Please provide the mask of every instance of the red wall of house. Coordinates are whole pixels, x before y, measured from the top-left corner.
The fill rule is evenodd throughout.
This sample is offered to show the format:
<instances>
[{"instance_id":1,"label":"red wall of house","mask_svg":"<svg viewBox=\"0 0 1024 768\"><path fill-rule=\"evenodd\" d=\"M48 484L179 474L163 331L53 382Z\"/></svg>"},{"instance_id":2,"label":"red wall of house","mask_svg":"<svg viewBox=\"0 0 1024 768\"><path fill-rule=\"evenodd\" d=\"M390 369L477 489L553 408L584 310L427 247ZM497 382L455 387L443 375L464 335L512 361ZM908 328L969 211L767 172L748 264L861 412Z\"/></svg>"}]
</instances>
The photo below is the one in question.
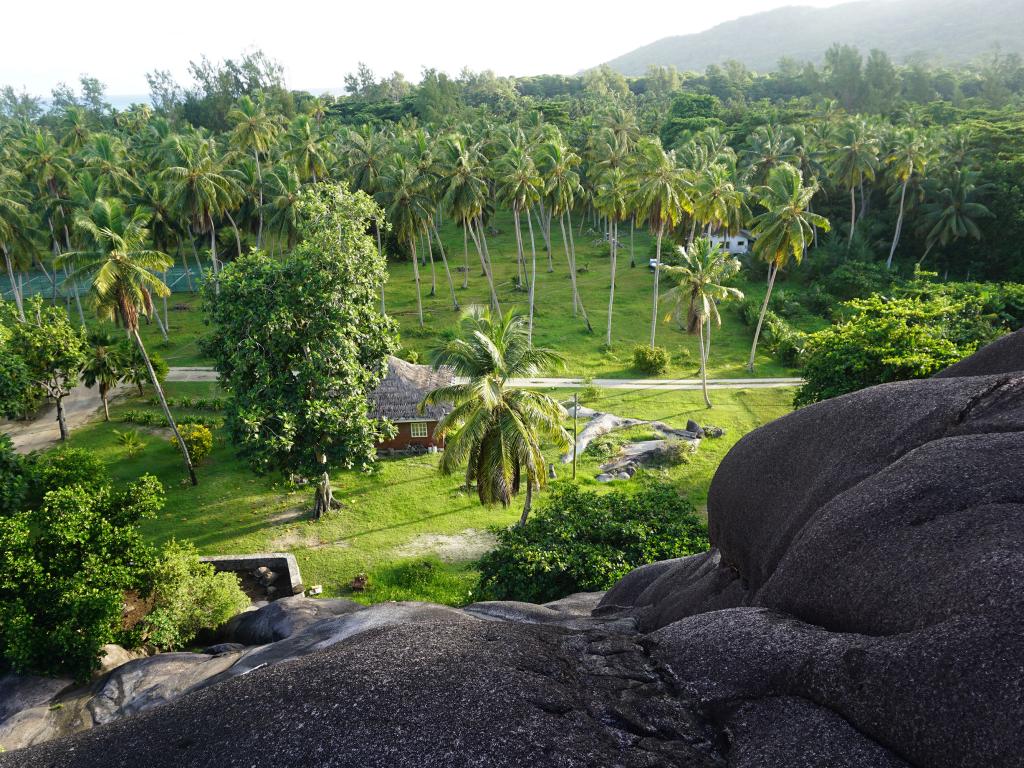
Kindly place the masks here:
<instances>
[{"instance_id":1,"label":"red wall of house","mask_svg":"<svg viewBox=\"0 0 1024 768\"><path fill-rule=\"evenodd\" d=\"M400 450L416 445L427 447L434 446L443 447L443 441L436 441L433 436L437 421L428 421L427 425L428 437L415 438L411 437L411 423L399 423L395 425L397 432L395 437L390 440L384 441L378 444L376 448L385 450L389 449Z\"/></svg>"}]
</instances>

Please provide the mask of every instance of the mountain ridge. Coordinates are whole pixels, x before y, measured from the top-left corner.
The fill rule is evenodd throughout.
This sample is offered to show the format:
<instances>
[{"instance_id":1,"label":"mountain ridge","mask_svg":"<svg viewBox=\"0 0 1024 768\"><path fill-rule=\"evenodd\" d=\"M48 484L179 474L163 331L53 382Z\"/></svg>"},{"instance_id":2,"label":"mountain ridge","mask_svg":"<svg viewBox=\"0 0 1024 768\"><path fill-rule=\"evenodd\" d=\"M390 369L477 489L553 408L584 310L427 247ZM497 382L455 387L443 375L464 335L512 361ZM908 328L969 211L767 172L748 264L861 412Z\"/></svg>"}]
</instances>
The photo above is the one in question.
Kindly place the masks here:
<instances>
[{"instance_id":1,"label":"mountain ridge","mask_svg":"<svg viewBox=\"0 0 1024 768\"><path fill-rule=\"evenodd\" d=\"M898 62L920 53L934 62L962 63L994 51L1024 53L1024 37L1014 31L1024 29L1024 3L1019 0L857 0L826 8L790 5L724 22L703 32L665 37L604 62L614 70L628 76L642 76L649 65L674 66L681 71L703 71L707 66L733 59L758 72L771 71L783 56L799 61L819 63L832 43L853 44L866 53L874 47L883 50Z\"/></svg>"}]
</instances>

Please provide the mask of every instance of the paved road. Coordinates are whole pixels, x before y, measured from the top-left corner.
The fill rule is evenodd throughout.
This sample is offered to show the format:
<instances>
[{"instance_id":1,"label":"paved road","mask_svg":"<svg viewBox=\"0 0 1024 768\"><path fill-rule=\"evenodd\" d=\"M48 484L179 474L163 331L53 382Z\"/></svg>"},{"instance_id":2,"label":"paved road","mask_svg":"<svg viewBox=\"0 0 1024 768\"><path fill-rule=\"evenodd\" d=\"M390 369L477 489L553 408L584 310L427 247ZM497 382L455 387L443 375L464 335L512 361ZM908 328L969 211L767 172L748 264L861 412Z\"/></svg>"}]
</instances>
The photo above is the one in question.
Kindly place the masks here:
<instances>
[{"instance_id":1,"label":"paved road","mask_svg":"<svg viewBox=\"0 0 1024 768\"><path fill-rule=\"evenodd\" d=\"M10 435L15 448L20 454L45 448L58 442L60 436L55 404L46 408L32 421L12 421L0 420L0 430ZM70 431L95 418L102 418L102 403L97 389L78 386L64 399L65 417ZM110 393L111 400L128 388L121 386Z\"/></svg>"},{"instance_id":2,"label":"paved road","mask_svg":"<svg viewBox=\"0 0 1024 768\"><path fill-rule=\"evenodd\" d=\"M700 390L702 385L700 379L593 379L588 384L604 389ZM799 378L743 378L741 379L708 379L709 389L777 388L799 386L804 382ZM584 381L580 378L543 377L510 380L513 386L531 388L575 388L584 386ZM211 368L205 367L170 368L167 381L201 382L217 380L217 373Z\"/></svg>"}]
</instances>

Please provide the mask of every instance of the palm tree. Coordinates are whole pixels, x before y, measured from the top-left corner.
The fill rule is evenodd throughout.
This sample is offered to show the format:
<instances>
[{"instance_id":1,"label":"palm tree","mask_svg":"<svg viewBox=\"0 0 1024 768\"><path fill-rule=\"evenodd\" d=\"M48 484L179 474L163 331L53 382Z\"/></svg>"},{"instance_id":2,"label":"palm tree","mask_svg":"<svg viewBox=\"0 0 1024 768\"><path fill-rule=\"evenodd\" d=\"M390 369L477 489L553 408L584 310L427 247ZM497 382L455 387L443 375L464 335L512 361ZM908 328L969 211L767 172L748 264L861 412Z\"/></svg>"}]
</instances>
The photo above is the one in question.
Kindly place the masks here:
<instances>
[{"instance_id":1,"label":"palm tree","mask_svg":"<svg viewBox=\"0 0 1024 768\"><path fill-rule=\"evenodd\" d=\"M124 361L113 338L106 334L98 333L90 335L87 356L80 372L80 378L86 387L98 387L104 411L105 421L110 421L109 406L109 394L123 378Z\"/></svg>"},{"instance_id":2,"label":"palm tree","mask_svg":"<svg viewBox=\"0 0 1024 768\"><path fill-rule=\"evenodd\" d=\"M953 170L947 183L940 187L936 184L931 191L933 198L921 207L922 221L920 227L925 236L926 248L918 264L923 262L936 244L943 246L965 237L980 240L982 236L977 220L995 217L985 205L977 201L979 197L990 191L991 185L977 185L978 173L964 170Z\"/></svg>"},{"instance_id":3,"label":"palm tree","mask_svg":"<svg viewBox=\"0 0 1024 768\"><path fill-rule=\"evenodd\" d=\"M262 247L262 237L264 222L264 196L262 170L260 158L269 154L279 129L277 122L266 111L262 103L257 102L247 95L243 95L233 109L228 113L227 120L234 125L228 141L240 152L251 152L256 166L258 185L258 212L257 247Z\"/></svg>"},{"instance_id":4,"label":"palm tree","mask_svg":"<svg viewBox=\"0 0 1024 768\"><path fill-rule=\"evenodd\" d=\"M23 246L27 251L33 247L28 232L28 207L13 178L13 174L0 172L0 251L3 255L7 273L20 320L25 320L22 294L15 276L12 254L16 246Z\"/></svg>"},{"instance_id":5,"label":"palm tree","mask_svg":"<svg viewBox=\"0 0 1024 768\"><path fill-rule=\"evenodd\" d=\"M618 223L629 215L630 190L628 182L622 169L616 168L604 174L595 191L595 206L607 217L610 260L610 284L605 346L612 347L612 325L616 279L618 243Z\"/></svg>"},{"instance_id":6,"label":"palm tree","mask_svg":"<svg viewBox=\"0 0 1024 768\"><path fill-rule=\"evenodd\" d=\"M167 254L147 248L149 238L146 215L138 211L129 214L121 201L114 199L101 199L87 212L79 212L75 219L75 225L87 244L87 249L66 254L62 259L74 268L70 280L87 279L93 301L99 315L118 322L126 331L142 357L168 423L178 443L192 486L198 483L189 453L170 411L162 389L139 333L139 316L153 313L152 295L164 296L170 289L154 274L168 269L174 262Z\"/></svg>"},{"instance_id":7,"label":"palm tree","mask_svg":"<svg viewBox=\"0 0 1024 768\"><path fill-rule=\"evenodd\" d=\"M539 164L542 176L545 180L544 195L548 202L550 216L558 216L563 244L569 269L574 318L579 311L582 316L588 332L592 332L592 327L578 291L574 243L572 236L571 212L577 196L582 192L579 173L575 170L581 163L580 157L565 145L560 136L541 147ZM567 239L565 221L569 217L569 236Z\"/></svg>"},{"instance_id":8,"label":"palm tree","mask_svg":"<svg viewBox=\"0 0 1024 768\"><path fill-rule=\"evenodd\" d=\"M302 181L311 181L315 183L326 178L328 174L327 170L331 157L325 142L323 142L315 123L306 115L299 115L293 119L284 138L285 149L284 158L293 165Z\"/></svg>"},{"instance_id":9,"label":"palm tree","mask_svg":"<svg viewBox=\"0 0 1024 768\"><path fill-rule=\"evenodd\" d=\"M296 207L301 191L301 183L297 173L290 166L278 165L268 172L267 183L270 198L268 203L269 213L268 229L275 235L275 249L280 246L282 252L291 250L296 244L298 237L298 215Z\"/></svg>"},{"instance_id":10,"label":"palm tree","mask_svg":"<svg viewBox=\"0 0 1024 768\"><path fill-rule=\"evenodd\" d=\"M707 364L710 351L712 321L721 327L721 316L717 306L719 302L730 298L743 299L743 293L735 288L723 284L742 269L739 260L731 256L706 237L699 237L687 248L678 248L683 261L682 265L665 267L666 277L677 279L678 285L666 294L666 299L674 300L673 316L691 332L698 329L703 396L707 407L712 407L707 388ZM684 321L683 312L684 303L686 307Z\"/></svg>"},{"instance_id":11,"label":"palm tree","mask_svg":"<svg viewBox=\"0 0 1024 768\"><path fill-rule=\"evenodd\" d=\"M808 210L811 200L819 188L816 182L805 185L800 171L792 166L784 165L772 170L768 177L767 185L758 190L759 203L766 210L755 218L753 232L755 254L768 264L767 289L756 327L747 368L753 374L757 344L777 274L791 259L796 263L800 263L815 229L830 230L830 224L827 219Z\"/></svg>"},{"instance_id":12,"label":"palm tree","mask_svg":"<svg viewBox=\"0 0 1024 768\"><path fill-rule=\"evenodd\" d=\"M726 234L734 234L742 228L749 216L749 210L746 203L747 187L738 185L729 168L721 164L716 163L709 166L697 176L692 192L693 219L706 225L706 235L710 236L714 232L719 230Z\"/></svg>"},{"instance_id":13,"label":"palm tree","mask_svg":"<svg viewBox=\"0 0 1024 768\"><path fill-rule=\"evenodd\" d=\"M513 146L499 164L498 196L512 207L519 262L517 266L522 266L524 259L524 251L521 228L521 212L526 211L530 234L532 258L531 275L528 279L529 299L528 341L532 344L532 339L536 277L536 252L530 208L540 200L543 181L531 157L521 147Z\"/></svg>"},{"instance_id":14,"label":"palm tree","mask_svg":"<svg viewBox=\"0 0 1024 768\"><path fill-rule=\"evenodd\" d=\"M930 159L931 151L929 136L913 128L908 128L899 132L889 153L886 158L886 164L890 166L894 180L900 184L899 212L892 243L886 263L887 268L891 268L894 254L900 239L904 217L907 191L911 180L915 175L922 176Z\"/></svg>"},{"instance_id":15,"label":"palm tree","mask_svg":"<svg viewBox=\"0 0 1024 768\"><path fill-rule=\"evenodd\" d=\"M562 358L551 350L530 346L525 318L513 314L493 315L486 309L473 307L463 319L464 335L436 351L433 357L434 367L450 366L456 375L467 378L469 382L440 388L426 395L420 407L450 402L452 410L438 422L434 435L447 440L440 464L442 474L451 474L465 462L467 488L475 482L479 499L483 504L498 503L507 506L520 489L524 470L526 477L526 497L519 525L525 524L532 507L533 491L545 483L547 474L541 444L548 440L562 450L570 445L570 438L562 424L566 414L562 406L545 393L509 387L510 378L532 376L562 362Z\"/></svg>"},{"instance_id":16,"label":"palm tree","mask_svg":"<svg viewBox=\"0 0 1024 768\"><path fill-rule=\"evenodd\" d=\"M425 233L431 213L427 182L413 163L400 153L395 153L381 179L379 196L398 239L408 245L412 261L416 288L418 319L421 328L424 324L421 283L416 245L418 238Z\"/></svg>"},{"instance_id":17,"label":"palm tree","mask_svg":"<svg viewBox=\"0 0 1024 768\"><path fill-rule=\"evenodd\" d=\"M633 179L633 204L640 218L645 219L656 235L656 253L653 292L650 343L652 349L655 345L658 316L659 282L661 263L661 246L666 229L677 224L684 212L693 208L687 194L688 181L683 170L677 166L674 152L665 152L657 140L647 140L638 144L637 160L632 169Z\"/></svg>"},{"instance_id":18,"label":"palm tree","mask_svg":"<svg viewBox=\"0 0 1024 768\"><path fill-rule=\"evenodd\" d=\"M796 140L787 129L776 125L761 125L747 138L747 147L742 153L741 157L746 166L751 183L757 185L764 184L771 170L783 164L795 164L797 160L797 145Z\"/></svg>"},{"instance_id":19,"label":"palm tree","mask_svg":"<svg viewBox=\"0 0 1024 768\"><path fill-rule=\"evenodd\" d=\"M832 154L831 175L836 181L849 189L851 211L850 226L847 247L851 246L856 226L857 215L856 190L861 188L862 204L862 214L864 209L863 190L864 181L874 181L878 163L879 146L867 125L863 120L846 125L839 134L837 139L838 145Z\"/></svg>"}]
</instances>

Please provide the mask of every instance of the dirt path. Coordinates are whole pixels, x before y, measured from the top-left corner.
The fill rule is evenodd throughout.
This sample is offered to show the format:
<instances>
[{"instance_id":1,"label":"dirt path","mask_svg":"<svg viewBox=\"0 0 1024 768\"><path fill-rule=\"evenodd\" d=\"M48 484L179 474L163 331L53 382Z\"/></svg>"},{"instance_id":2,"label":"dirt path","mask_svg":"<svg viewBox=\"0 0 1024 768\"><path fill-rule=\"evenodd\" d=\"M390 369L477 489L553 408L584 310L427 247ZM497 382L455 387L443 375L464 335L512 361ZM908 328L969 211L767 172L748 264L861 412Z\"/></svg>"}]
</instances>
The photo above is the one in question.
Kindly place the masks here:
<instances>
[{"instance_id":1,"label":"dirt path","mask_svg":"<svg viewBox=\"0 0 1024 768\"><path fill-rule=\"evenodd\" d=\"M10 435L15 449L20 453L25 453L46 448L58 443L60 437L56 405L49 405L32 421L0 421L0 430ZM65 414L68 427L71 432L96 417L101 417L102 404L97 389L78 386L64 399ZM126 387L119 387L110 394L110 400L127 390Z\"/></svg>"},{"instance_id":2,"label":"dirt path","mask_svg":"<svg viewBox=\"0 0 1024 768\"><path fill-rule=\"evenodd\" d=\"M594 379L587 384L603 389L700 390L702 385L700 379ZM803 384L803 379L792 377L773 378L708 379L708 389L757 389L791 387ZM509 380L514 387L533 388L551 387L562 388L574 388L584 386L584 381L579 378L538 377L533 378ZM212 368L206 367L170 368L167 380L181 382L205 382L217 380L217 374Z\"/></svg>"}]
</instances>

